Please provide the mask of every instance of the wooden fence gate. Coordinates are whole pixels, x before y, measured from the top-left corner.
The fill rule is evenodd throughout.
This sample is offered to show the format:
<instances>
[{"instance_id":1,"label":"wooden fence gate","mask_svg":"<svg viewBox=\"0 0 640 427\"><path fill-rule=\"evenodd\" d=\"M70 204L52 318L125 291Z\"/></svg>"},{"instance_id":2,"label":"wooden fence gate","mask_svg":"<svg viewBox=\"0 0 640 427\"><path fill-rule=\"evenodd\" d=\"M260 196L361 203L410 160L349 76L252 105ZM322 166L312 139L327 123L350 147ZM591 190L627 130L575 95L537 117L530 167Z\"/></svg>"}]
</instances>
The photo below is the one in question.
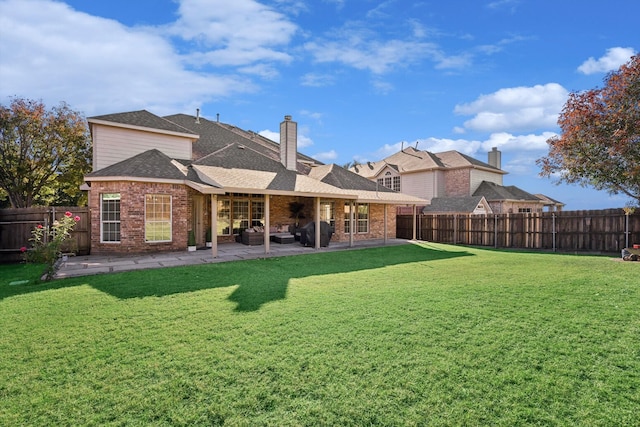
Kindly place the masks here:
<instances>
[{"instance_id":1,"label":"wooden fence gate","mask_svg":"<svg viewBox=\"0 0 640 427\"><path fill-rule=\"evenodd\" d=\"M74 248L76 253L82 255L89 254L91 241L90 230L90 213L88 207L31 207L33 208L0 209L0 262L16 262L22 259L21 247L30 247L31 230L39 224L46 226L63 216L65 212L69 211L75 216L79 216L81 220L76 223L71 235L75 242Z\"/></svg>"}]
</instances>

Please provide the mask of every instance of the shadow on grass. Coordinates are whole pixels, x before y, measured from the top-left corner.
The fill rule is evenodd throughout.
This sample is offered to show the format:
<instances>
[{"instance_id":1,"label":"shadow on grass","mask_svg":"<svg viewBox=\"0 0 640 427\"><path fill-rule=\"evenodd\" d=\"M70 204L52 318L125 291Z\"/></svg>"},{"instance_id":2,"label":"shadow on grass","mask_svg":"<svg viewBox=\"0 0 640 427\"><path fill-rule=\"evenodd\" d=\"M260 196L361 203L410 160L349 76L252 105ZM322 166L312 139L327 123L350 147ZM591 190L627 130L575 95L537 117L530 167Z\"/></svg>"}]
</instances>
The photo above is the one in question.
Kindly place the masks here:
<instances>
[{"instance_id":1,"label":"shadow on grass","mask_svg":"<svg viewBox=\"0 0 640 427\"><path fill-rule=\"evenodd\" d=\"M0 285L0 300L9 296L82 285L87 285L120 299L151 297L163 297L169 295L225 287L236 287L228 299L237 304L235 310L240 312L257 310L265 303L284 299L291 279L375 269L393 265L448 259L457 257L470 256L470 252L446 250L425 244L406 244L406 245L283 257L179 267L135 271L67 279L36 285L12 286Z\"/></svg>"}]
</instances>

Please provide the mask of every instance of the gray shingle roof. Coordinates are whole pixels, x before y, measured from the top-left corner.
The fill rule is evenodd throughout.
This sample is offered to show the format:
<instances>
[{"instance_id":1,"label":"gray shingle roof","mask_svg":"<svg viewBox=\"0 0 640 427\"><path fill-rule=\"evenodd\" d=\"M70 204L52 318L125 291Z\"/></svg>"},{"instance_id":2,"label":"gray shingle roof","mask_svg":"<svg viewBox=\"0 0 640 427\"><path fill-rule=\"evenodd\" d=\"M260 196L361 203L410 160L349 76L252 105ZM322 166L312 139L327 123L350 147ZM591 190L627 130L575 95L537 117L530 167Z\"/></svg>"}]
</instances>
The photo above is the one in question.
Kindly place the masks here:
<instances>
[{"instance_id":1,"label":"gray shingle roof","mask_svg":"<svg viewBox=\"0 0 640 427\"><path fill-rule=\"evenodd\" d=\"M469 213L473 212L481 201L484 196L463 196L465 197L437 198L431 198L431 204L423 208L423 213L444 212Z\"/></svg>"},{"instance_id":2,"label":"gray shingle roof","mask_svg":"<svg viewBox=\"0 0 640 427\"><path fill-rule=\"evenodd\" d=\"M194 161L192 164L210 166L214 166L232 169L249 169L253 170L277 172L286 169L279 160L276 160L243 144L233 142L209 154Z\"/></svg>"},{"instance_id":3,"label":"gray shingle roof","mask_svg":"<svg viewBox=\"0 0 640 427\"><path fill-rule=\"evenodd\" d=\"M278 162L280 161L280 148L279 144L254 132L246 131L231 125L215 121L211 121L201 116L196 123L196 117L184 114L177 114L175 115L165 116L165 119L184 127L199 135L199 140L193 144L193 155L196 160L218 150L230 144L235 144L248 147L261 154L269 158ZM300 172L307 173L310 167L303 162L309 163L323 164L298 152L298 169Z\"/></svg>"},{"instance_id":4,"label":"gray shingle roof","mask_svg":"<svg viewBox=\"0 0 640 427\"><path fill-rule=\"evenodd\" d=\"M484 196L488 201L509 200L519 200L540 201L540 199L534 195L523 190L515 186L503 186L487 181L483 181L476 190L473 195L476 196Z\"/></svg>"},{"instance_id":5,"label":"gray shingle roof","mask_svg":"<svg viewBox=\"0 0 640 427\"><path fill-rule=\"evenodd\" d=\"M454 150L438 153L434 153L427 151L418 150L413 147L407 147L400 151L389 156L381 161L354 166L350 169L363 176L368 178L372 178L376 176L386 167L391 167L401 173L448 168L454 168L473 167L487 169L497 173L504 174L507 173L486 163Z\"/></svg>"},{"instance_id":6,"label":"gray shingle roof","mask_svg":"<svg viewBox=\"0 0 640 427\"><path fill-rule=\"evenodd\" d=\"M142 127L154 129L197 135L196 133L171 121L155 115L145 110L136 111L96 116L88 118L89 121L94 120L106 121L111 122Z\"/></svg>"},{"instance_id":7,"label":"gray shingle roof","mask_svg":"<svg viewBox=\"0 0 640 427\"><path fill-rule=\"evenodd\" d=\"M142 153L135 156L102 169L88 174L87 177L99 177L122 176L144 178L155 178L184 180L186 177L174 164L170 158L158 150L154 149Z\"/></svg>"},{"instance_id":8,"label":"gray shingle roof","mask_svg":"<svg viewBox=\"0 0 640 427\"><path fill-rule=\"evenodd\" d=\"M377 183L355 173L341 167L335 164L313 167L309 175L309 176L336 187L343 189L365 191L394 192L394 191L386 187L378 185Z\"/></svg>"},{"instance_id":9,"label":"gray shingle roof","mask_svg":"<svg viewBox=\"0 0 640 427\"><path fill-rule=\"evenodd\" d=\"M186 180L207 186L228 189L233 192L272 192L276 194L304 194L324 197L355 198L387 203L415 203L426 202L421 199L395 192L336 165L325 165L299 153L297 171L288 170L281 162L279 145L252 132L247 132L229 125L200 118L197 123L195 117L182 114L160 118L145 111L99 116L94 119L139 126L172 127L166 123L174 125L179 131L200 136L193 146L195 161L173 160L158 150L151 150L87 175L88 178L125 176L129 177ZM317 165L312 168L309 163Z\"/></svg>"}]
</instances>

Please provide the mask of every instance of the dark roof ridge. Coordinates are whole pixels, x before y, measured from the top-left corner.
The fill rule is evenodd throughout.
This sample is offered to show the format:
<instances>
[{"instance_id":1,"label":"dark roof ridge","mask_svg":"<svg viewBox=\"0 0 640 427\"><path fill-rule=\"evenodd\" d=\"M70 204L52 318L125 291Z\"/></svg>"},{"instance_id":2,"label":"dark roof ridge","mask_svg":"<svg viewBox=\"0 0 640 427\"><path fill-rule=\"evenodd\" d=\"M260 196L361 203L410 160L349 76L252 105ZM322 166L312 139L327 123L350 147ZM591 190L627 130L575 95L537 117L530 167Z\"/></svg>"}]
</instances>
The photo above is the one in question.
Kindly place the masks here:
<instances>
[{"instance_id":1,"label":"dark roof ridge","mask_svg":"<svg viewBox=\"0 0 640 427\"><path fill-rule=\"evenodd\" d=\"M152 113L144 109L140 110L96 116L88 117L87 121L98 120L127 125L137 126L150 129L169 131L179 133L185 133L197 136L197 133L170 120Z\"/></svg>"}]
</instances>

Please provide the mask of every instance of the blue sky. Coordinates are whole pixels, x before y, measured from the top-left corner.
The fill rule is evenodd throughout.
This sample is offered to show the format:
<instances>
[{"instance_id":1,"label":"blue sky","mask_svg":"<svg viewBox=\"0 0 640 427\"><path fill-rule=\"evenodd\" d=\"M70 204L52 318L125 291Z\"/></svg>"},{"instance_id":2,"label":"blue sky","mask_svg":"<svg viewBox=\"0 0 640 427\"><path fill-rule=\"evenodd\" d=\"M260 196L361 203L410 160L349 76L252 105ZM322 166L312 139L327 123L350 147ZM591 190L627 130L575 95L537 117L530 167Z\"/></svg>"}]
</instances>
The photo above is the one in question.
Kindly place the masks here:
<instances>
[{"instance_id":1,"label":"blue sky","mask_svg":"<svg viewBox=\"0 0 640 427\"><path fill-rule=\"evenodd\" d=\"M640 2L633 0L455 0L441 1L287 0L0 0L0 101L7 105L11 96L40 99L51 107L63 101L87 116L144 109L158 114L193 113L200 107L203 116L259 132L276 140L280 121L288 114L299 123L299 150L326 163L377 161L399 150L402 143L435 152L454 149L484 161L494 145L501 150L505 185L515 185L532 193L543 193L567 204L566 210L623 207L628 199L576 186L555 185L553 180L539 177L535 160L547 153L546 139L560 131L555 123L569 92L601 87L606 73L617 68L640 49Z\"/></svg>"}]
</instances>

